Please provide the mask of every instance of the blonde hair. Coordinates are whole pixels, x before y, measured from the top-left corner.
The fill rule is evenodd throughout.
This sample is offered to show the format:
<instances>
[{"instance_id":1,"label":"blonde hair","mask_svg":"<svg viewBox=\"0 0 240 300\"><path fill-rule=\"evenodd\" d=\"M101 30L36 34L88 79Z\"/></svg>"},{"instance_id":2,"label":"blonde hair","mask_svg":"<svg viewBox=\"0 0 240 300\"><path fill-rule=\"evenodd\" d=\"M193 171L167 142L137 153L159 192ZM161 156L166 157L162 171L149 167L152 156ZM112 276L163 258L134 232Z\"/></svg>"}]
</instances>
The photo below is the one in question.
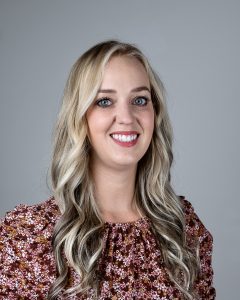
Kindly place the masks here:
<instances>
[{"instance_id":1,"label":"blonde hair","mask_svg":"<svg viewBox=\"0 0 240 300\"><path fill-rule=\"evenodd\" d=\"M173 159L172 146L172 130L166 106L164 88L162 83L141 51L133 45L111 40L97 44L82 55L72 67L64 92L63 100L54 131L54 143L51 167L51 176L52 190L61 212L61 216L55 227L53 239L53 248L56 262L57 278L49 291L49 299L55 299L65 289L65 295L70 297L78 293L85 293L92 287L97 298L99 294L97 264L103 248L102 238L104 222L95 201L92 179L89 168L89 153L91 146L88 137L88 132L86 118L86 112L93 102L100 87L105 67L112 56L125 55L137 58L145 68L149 78L155 117L155 123L153 135L149 148L138 164L135 192L137 207L152 221L152 228L159 244L167 270L171 279L183 293L187 299L193 299L194 294L193 287L199 268L198 256L189 250L186 243L184 215L179 197L175 195L170 183L171 178L170 171ZM77 286L68 287L68 269L70 265L81 278L81 283Z\"/></svg>"}]
</instances>

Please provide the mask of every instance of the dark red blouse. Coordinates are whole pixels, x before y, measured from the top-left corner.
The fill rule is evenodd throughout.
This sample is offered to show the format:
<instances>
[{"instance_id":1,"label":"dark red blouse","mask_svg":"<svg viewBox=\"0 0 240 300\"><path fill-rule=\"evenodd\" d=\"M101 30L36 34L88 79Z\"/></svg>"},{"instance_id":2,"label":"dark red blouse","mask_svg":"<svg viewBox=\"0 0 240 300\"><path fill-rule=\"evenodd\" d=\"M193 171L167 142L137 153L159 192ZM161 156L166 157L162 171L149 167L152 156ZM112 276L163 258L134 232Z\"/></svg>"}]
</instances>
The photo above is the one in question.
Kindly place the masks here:
<instances>
[{"instance_id":1,"label":"dark red blouse","mask_svg":"<svg viewBox=\"0 0 240 300\"><path fill-rule=\"evenodd\" d=\"M51 244L51 240L54 226L60 215L58 207L53 197L42 203L34 206L20 205L7 214L0 224L0 299L14 300L19 299L46 299L50 285L56 279L56 269ZM165 268L160 249L158 249L154 235L151 229L151 222L147 217L143 217L134 222L116 223L105 222L105 226L103 238L104 242L104 247L101 258L99 261L101 294L99 300L155 299L164 300L184 299L182 294L170 280ZM186 231L189 245L194 236L198 238L200 245L201 272L195 284L195 288L199 294L201 300L215 299L215 290L213 286L213 272L211 263L212 249L212 236L199 219L190 203L182 197L186 219ZM69 281L71 285L79 283L80 279L73 269L70 269ZM93 291L89 291L89 293L81 296L72 297L72 299L93 299ZM58 300L65 298L60 294Z\"/></svg>"}]
</instances>

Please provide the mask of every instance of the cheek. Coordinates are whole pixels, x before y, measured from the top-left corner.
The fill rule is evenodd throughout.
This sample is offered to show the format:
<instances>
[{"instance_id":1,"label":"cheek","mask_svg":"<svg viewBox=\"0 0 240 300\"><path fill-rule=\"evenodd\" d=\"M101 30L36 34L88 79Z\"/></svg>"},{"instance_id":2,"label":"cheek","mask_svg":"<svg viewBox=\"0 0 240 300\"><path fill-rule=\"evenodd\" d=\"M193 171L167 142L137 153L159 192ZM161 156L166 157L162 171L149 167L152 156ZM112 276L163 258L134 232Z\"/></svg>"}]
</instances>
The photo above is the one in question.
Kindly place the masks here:
<instances>
[{"instance_id":1,"label":"cheek","mask_svg":"<svg viewBox=\"0 0 240 300\"><path fill-rule=\"evenodd\" d=\"M86 117L88 129L88 136L91 144L93 143L94 137L96 130L97 126L96 128L96 117L94 111L89 111L91 112L87 112Z\"/></svg>"},{"instance_id":2,"label":"cheek","mask_svg":"<svg viewBox=\"0 0 240 300\"><path fill-rule=\"evenodd\" d=\"M150 133L148 134L152 134L154 129L154 113L153 111L149 111L147 115L145 115L145 117L143 118L145 125L144 123L146 130Z\"/></svg>"},{"instance_id":3,"label":"cheek","mask_svg":"<svg viewBox=\"0 0 240 300\"><path fill-rule=\"evenodd\" d=\"M87 115L87 122L89 130L89 133L92 138L96 137L99 135L104 134L107 130L109 126L109 116L108 118L106 114L98 113L97 111L93 111L88 114Z\"/></svg>"}]
</instances>

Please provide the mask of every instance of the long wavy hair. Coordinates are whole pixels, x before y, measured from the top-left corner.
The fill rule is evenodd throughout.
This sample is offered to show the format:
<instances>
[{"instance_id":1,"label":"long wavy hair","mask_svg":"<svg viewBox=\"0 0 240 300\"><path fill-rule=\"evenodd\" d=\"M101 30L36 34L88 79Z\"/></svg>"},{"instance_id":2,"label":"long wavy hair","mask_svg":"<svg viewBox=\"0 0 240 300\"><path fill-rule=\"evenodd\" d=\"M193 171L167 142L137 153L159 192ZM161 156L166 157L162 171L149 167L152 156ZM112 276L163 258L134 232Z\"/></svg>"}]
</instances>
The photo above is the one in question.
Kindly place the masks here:
<instances>
[{"instance_id":1,"label":"long wavy hair","mask_svg":"<svg viewBox=\"0 0 240 300\"><path fill-rule=\"evenodd\" d=\"M50 290L48 299L56 299L58 295L64 291L65 297L70 297L79 293L83 294L93 289L97 298L99 294L98 261L101 255L103 247L102 236L104 223L95 200L93 184L89 167L91 146L88 136L88 128L86 118L86 112L93 102L100 87L106 65L113 56L124 55L138 59L144 67L149 77L151 89L151 95L154 108L154 117L155 125L152 139L147 151L138 164L135 188L136 202L137 208L151 219L152 229L157 239L170 278L181 291L186 299L196 299L194 293L193 286L199 270L199 261L198 254L189 249L186 241L184 212L179 197L175 194L170 182L171 178L170 169L173 161L172 144L172 129L169 118L166 105L164 87L158 76L153 70L145 56L136 46L114 40L110 40L98 44L86 51L76 62L73 66L66 84L62 104L54 130L53 152L50 170L52 191L61 212L61 216L55 227L52 242L56 263L57 277ZM69 267L73 268L82 280L77 286L69 286Z\"/></svg>"}]
</instances>

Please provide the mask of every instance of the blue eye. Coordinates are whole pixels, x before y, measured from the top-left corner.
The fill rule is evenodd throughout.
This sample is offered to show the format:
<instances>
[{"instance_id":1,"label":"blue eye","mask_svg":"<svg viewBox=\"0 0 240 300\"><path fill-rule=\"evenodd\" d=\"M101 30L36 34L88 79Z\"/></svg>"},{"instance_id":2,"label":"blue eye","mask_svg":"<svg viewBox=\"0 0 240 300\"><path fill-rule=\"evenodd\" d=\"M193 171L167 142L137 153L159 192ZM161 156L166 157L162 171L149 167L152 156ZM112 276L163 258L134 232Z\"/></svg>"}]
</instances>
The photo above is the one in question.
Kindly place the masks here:
<instances>
[{"instance_id":1,"label":"blue eye","mask_svg":"<svg viewBox=\"0 0 240 300\"><path fill-rule=\"evenodd\" d=\"M147 105L148 99L145 97L138 97L134 99L134 104L139 106L143 106Z\"/></svg>"},{"instance_id":2,"label":"blue eye","mask_svg":"<svg viewBox=\"0 0 240 300\"><path fill-rule=\"evenodd\" d=\"M104 108L110 106L111 104L111 100L108 98L103 98L99 100L98 100L96 104L99 106Z\"/></svg>"}]
</instances>

